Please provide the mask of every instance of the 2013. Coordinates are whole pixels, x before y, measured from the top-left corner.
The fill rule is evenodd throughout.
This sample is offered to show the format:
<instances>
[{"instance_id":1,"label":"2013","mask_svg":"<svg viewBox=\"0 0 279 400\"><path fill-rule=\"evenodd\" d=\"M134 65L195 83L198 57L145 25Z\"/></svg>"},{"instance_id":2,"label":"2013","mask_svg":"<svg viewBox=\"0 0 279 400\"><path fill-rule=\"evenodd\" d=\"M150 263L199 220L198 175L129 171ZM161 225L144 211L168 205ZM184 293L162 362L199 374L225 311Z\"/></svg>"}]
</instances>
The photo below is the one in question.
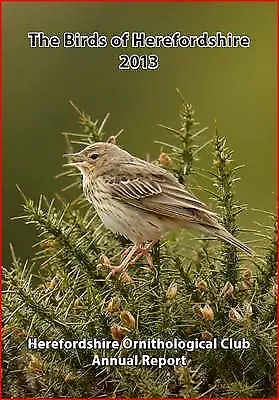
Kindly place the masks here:
<instances>
[{"instance_id":1,"label":"2013","mask_svg":"<svg viewBox=\"0 0 279 400\"><path fill-rule=\"evenodd\" d=\"M136 70L140 69L147 70L155 70L159 68L159 57L153 54L147 55L125 55L123 54L119 56L119 69L122 70L127 70L131 69Z\"/></svg>"}]
</instances>

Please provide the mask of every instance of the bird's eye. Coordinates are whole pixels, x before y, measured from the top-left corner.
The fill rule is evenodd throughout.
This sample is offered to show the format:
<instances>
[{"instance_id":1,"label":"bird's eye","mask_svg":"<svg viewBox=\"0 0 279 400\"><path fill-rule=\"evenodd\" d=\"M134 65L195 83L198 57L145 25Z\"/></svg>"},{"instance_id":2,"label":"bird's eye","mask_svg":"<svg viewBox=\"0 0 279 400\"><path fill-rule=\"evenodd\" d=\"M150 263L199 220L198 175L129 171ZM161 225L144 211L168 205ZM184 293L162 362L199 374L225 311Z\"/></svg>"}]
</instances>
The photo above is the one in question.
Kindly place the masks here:
<instances>
[{"instance_id":1,"label":"bird's eye","mask_svg":"<svg viewBox=\"0 0 279 400\"><path fill-rule=\"evenodd\" d=\"M89 157L90 159L95 160L99 157L99 154L97 153L92 153Z\"/></svg>"}]
</instances>

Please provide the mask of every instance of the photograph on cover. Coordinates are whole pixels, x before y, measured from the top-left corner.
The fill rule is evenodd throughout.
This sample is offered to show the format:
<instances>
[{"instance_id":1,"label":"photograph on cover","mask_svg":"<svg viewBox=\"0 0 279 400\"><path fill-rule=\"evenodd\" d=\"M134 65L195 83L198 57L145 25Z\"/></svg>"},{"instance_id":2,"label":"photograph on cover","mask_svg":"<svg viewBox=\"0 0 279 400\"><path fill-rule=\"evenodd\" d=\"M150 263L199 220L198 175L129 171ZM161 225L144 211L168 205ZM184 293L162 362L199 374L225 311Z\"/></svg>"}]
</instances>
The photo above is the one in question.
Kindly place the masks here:
<instances>
[{"instance_id":1,"label":"photograph on cover","mask_svg":"<svg viewBox=\"0 0 279 400\"><path fill-rule=\"evenodd\" d=\"M261 2L104 3L100 2L7 2L2 5L3 57L3 257L2 295L3 397L38 398L180 398L274 398L276 394L276 216L275 195L276 153L276 3Z\"/></svg>"}]
</instances>

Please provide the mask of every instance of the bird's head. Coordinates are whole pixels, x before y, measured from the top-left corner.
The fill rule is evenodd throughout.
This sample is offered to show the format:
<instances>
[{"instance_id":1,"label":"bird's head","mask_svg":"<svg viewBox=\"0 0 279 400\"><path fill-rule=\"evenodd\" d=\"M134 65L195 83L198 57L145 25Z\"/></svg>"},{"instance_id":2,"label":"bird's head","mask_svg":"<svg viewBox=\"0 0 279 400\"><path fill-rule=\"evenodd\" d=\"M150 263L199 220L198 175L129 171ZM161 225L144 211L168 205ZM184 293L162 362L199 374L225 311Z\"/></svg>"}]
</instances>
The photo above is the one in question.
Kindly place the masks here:
<instances>
[{"instance_id":1,"label":"bird's head","mask_svg":"<svg viewBox=\"0 0 279 400\"><path fill-rule=\"evenodd\" d=\"M85 175L90 173L93 171L98 171L109 166L116 158L122 151L119 147L111 143L97 142L98 143L91 144L79 152L72 154L66 154L64 155L72 160L64 166L73 166L78 168L84 176Z\"/></svg>"}]
</instances>

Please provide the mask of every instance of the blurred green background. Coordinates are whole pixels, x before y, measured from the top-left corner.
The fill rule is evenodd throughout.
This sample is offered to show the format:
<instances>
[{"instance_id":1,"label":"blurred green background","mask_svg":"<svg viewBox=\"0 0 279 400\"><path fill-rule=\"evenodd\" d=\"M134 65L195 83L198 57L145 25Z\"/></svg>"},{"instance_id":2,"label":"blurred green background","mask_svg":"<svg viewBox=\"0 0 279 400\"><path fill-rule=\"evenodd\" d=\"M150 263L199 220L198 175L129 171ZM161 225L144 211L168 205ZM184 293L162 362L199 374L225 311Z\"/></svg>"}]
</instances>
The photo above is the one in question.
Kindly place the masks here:
<instances>
[{"instance_id":1,"label":"blurred green background","mask_svg":"<svg viewBox=\"0 0 279 400\"><path fill-rule=\"evenodd\" d=\"M206 134L208 138L213 134L216 117L220 134L226 136L229 144L235 151L234 158L237 163L247 165L241 172L241 180L237 188L237 197L251 207L275 211L276 131L276 3L270 3L97 3L3 3L3 209L3 252L4 264L9 262L9 242L13 242L18 256L30 258L34 252L31 246L36 237L34 229L9 218L20 214L22 200L14 185L19 184L27 195L37 200L41 192L51 196L61 188L62 183L53 176L61 171L65 146L61 131L78 131L77 115L68 102L70 98L83 110L100 120L109 111L111 115L106 130L111 135L124 128L120 143L127 150L141 157L149 152L152 157L158 157L159 147L152 140L170 140L168 133L155 125L161 123L174 127L178 126L179 99L174 90L179 86L187 101L194 105L197 120L210 128ZM27 37L27 31L43 31L48 34L58 34L67 31L89 33L96 31L105 34L116 34L125 31L145 31L151 34L165 34L177 31L187 34L195 34L203 31L245 34L252 38L252 46L247 49L207 49L201 48L147 49L144 53L156 53L160 59L160 69L156 71L118 71L118 55L126 50L108 48L98 49L83 48L73 49L31 49ZM240 223L247 228L254 228L253 220L263 218L252 210L240 216ZM208 167L210 148L202 154L201 166ZM128 53L136 53L135 49L128 49Z\"/></svg>"}]
</instances>

